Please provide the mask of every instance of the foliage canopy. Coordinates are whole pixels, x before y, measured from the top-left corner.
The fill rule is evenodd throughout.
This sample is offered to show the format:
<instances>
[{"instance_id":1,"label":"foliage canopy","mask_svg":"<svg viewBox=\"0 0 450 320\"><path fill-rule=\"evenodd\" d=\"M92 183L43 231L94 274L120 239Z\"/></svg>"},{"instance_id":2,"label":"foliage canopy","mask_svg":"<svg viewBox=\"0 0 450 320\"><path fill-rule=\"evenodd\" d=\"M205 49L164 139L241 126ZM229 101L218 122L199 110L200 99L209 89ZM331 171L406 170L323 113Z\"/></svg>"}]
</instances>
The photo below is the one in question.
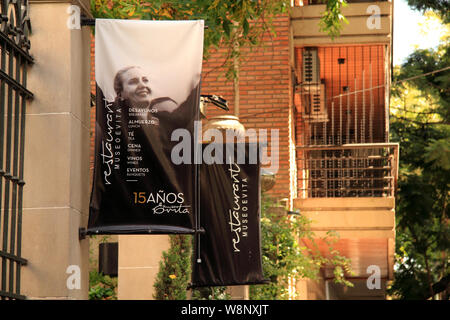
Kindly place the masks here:
<instances>
[{"instance_id":1,"label":"foliage canopy","mask_svg":"<svg viewBox=\"0 0 450 320\"><path fill-rule=\"evenodd\" d=\"M204 58L207 59L212 49L221 47L228 48L224 66L227 71L227 77L232 78L236 77L234 62L240 55L239 47L252 47L259 44L263 35L268 34L275 35L275 29L273 23L273 19L280 15L287 13L291 5L291 0L198 0L194 1L182 0L154 0L150 1L140 0L91 0L91 9L94 16L100 18L124 19L161 20L204 20L207 27L204 36ZM322 18L321 29L332 37L337 36L342 27L341 23L346 21L341 12L341 8L346 5L345 0L324 0L327 4L327 9Z\"/></svg>"},{"instance_id":2,"label":"foliage canopy","mask_svg":"<svg viewBox=\"0 0 450 320\"><path fill-rule=\"evenodd\" d=\"M448 299L450 278L449 255L450 243L449 239L450 229L448 218L449 208L450 162L450 53L449 39L448 35L437 49L417 50L409 56L401 67L395 69L396 85L392 87L391 110L391 140L400 142L400 168L396 212L396 256L395 279L389 291L395 298L406 299L424 299L435 298L438 293L442 299ZM430 1L410 1L419 6L425 5Z\"/></svg>"}]
</instances>

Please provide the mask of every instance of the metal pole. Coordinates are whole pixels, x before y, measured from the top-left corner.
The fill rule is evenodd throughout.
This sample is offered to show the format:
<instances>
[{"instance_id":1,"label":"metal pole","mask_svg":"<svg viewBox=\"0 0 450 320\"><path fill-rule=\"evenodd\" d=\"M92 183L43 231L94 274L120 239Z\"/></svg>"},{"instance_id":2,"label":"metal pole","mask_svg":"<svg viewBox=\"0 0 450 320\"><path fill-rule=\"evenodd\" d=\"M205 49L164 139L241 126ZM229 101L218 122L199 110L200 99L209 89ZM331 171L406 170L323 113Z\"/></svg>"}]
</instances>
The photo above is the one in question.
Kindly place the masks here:
<instances>
[{"instance_id":1,"label":"metal pole","mask_svg":"<svg viewBox=\"0 0 450 320\"><path fill-rule=\"evenodd\" d=\"M26 108L26 101L25 97L22 97L21 115L20 134L20 146L19 169L18 194L18 206L17 229L17 256L21 258L21 250L22 228L22 219L23 197L23 186L25 185L24 178L24 156L25 130ZM17 262L16 267L16 293L20 295L20 284L21 264ZM22 83L25 88L27 84L27 70L28 64L25 59L23 67Z\"/></svg>"},{"instance_id":2,"label":"metal pole","mask_svg":"<svg viewBox=\"0 0 450 320\"><path fill-rule=\"evenodd\" d=\"M373 89L371 89L370 92L370 105L369 124L369 140L372 144L373 140L373 118L374 108L373 93ZM373 83L372 79L373 81L372 75L373 77L372 70L372 62L370 65L370 88L372 88Z\"/></svg>"},{"instance_id":3,"label":"metal pole","mask_svg":"<svg viewBox=\"0 0 450 320\"><path fill-rule=\"evenodd\" d=\"M363 98L362 103L362 113L361 132L361 142L364 143L365 143L365 91L364 93L365 87L365 70L363 70L362 73L362 78L363 76L362 83L362 87L363 91L362 98Z\"/></svg>"},{"instance_id":4,"label":"metal pole","mask_svg":"<svg viewBox=\"0 0 450 320\"><path fill-rule=\"evenodd\" d=\"M3 165L3 159L4 155L3 153L4 147L4 143L5 133L4 135L5 125L4 121L5 117L5 82L1 80L0 93L0 225L1 227L2 204L2 194L4 175L5 173ZM1 58L1 70L6 70L6 45L2 46L6 43L2 43ZM3 280L6 275L6 269L4 266L6 263L6 258L2 256L2 267L1 271L2 287L3 285ZM7 211L3 210L4 220L7 215ZM3 229L8 228L8 224L3 224ZM3 233L2 227L0 230Z\"/></svg>"},{"instance_id":5,"label":"metal pole","mask_svg":"<svg viewBox=\"0 0 450 320\"><path fill-rule=\"evenodd\" d=\"M322 136L323 136L322 140L322 144L325 145L327 144L326 138L327 140L326 133L326 124L325 120L322 124Z\"/></svg>"},{"instance_id":6,"label":"metal pole","mask_svg":"<svg viewBox=\"0 0 450 320\"><path fill-rule=\"evenodd\" d=\"M334 130L334 102L333 100L331 104L332 114L331 118L332 124L331 123L332 138L332 144L335 145Z\"/></svg>"},{"instance_id":7,"label":"metal pole","mask_svg":"<svg viewBox=\"0 0 450 320\"><path fill-rule=\"evenodd\" d=\"M342 119L342 96L340 96L339 99L339 122L340 120L339 127L339 139L338 144L344 144L342 140Z\"/></svg>"},{"instance_id":8,"label":"metal pole","mask_svg":"<svg viewBox=\"0 0 450 320\"><path fill-rule=\"evenodd\" d=\"M313 123L312 125L313 127L314 145L317 145L317 132L316 123Z\"/></svg>"},{"instance_id":9,"label":"metal pole","mask_svg":"<svg viewBox=\"0 0 450 320\"><path fill-rule=\"evenodd\" d=\"M12 177L11 172L11 145L12 137L11 139L12 123L12 104L13 89L11 85L8 85L8 105L7 116L6 139L6 152L5 175L5 182L4 205L4 209L3 242L3 251L7 253L8 247L8 228L9 222L10 188L10 180ZM6 258L2 258L2 291L6 291L6 270L7 266L6 262ZM8 73L12 78L14 55L14 50L11 46L11 50L9 54L9 64Z\"/></svg>"},{"instance_id":10,"label":"metal pole","mask_svg":"<svg viewBox=\"0 0 450 320\"><path fill-rule=\"evenodd\" d=\"M354 107L355 113L354 120L355 118L354 125L354 143L357 143L358 131L358 121L357 116L358 112L357 105L357 95L356 91L357 85L357 80L355 76L354 81L355 90L354 99Z\"/></svg>"},{"instance_id":11,"label":"metal pole","mask_svg":"<svg viewBox=\"0 0 450 320\"><path fill-rule=\"evenodd\" d=\"M347 100L346 117L346 122L347 126L346 135L346 141L343 143L351 143L350 136L350 128L351 118L350 101L350 97L351 96L347 95Z\"/></svg>"},{"instance_id":12,"label":"metal pole","mask_svg":"<svg viewBox=\"0 0 450 320\"><path fill-rule=\"evenodd\" d=\"M18 180L19 180L17 176L18 172L19 132L20 108L20 95L18 90L16 90L15 93L14 120L13 155L13 160L12 169L13 167L11 182L12 180L12 191L11 212L10 249L10 253L14 255L16 247L15 248L16 236L16 220L17 186ZM14 265L15 261L11 258L10 263L9 286L9 291L13 294L14 282ZM20 74L21 56L20 55L15 59L16 69L16 81L20 83Z\"/></svg>"}]
</instances>

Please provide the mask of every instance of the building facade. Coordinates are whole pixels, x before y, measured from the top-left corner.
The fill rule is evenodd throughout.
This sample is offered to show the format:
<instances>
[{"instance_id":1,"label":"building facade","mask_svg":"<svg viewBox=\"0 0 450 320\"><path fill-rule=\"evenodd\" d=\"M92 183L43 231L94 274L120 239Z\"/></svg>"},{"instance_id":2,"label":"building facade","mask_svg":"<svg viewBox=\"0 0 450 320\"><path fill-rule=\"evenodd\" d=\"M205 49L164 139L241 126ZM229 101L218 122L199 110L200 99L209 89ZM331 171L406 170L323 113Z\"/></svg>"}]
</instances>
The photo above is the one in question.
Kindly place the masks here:
<instances>
[{"instance_id":1,"label":"building facade","mask_svg":"<svg viewBox=\"0 0 450 320\"><path fill-rule=\"evenodd\" d=\"M242 52L239 71L238 103L235 98L235 87L221 75L221 51L215 52L204 66L203 94L220 94L229 101L231 112L236 114L247 129L262 128L279 130L279 167L276 173L276 185L269 193L286 206L286 210L296 211L312 220L312 230L323 255L330 256L326 244L320 239L330 231L336 231L340 237L334 248L351 260L354 274L348 278L354 284L353 288L334 284L331 269L323 268L320 281L298 280L296 287L300 299L385 299L386 282L393 279L395 232L395 203L394 198L398 166L398 145L389 142L389 97L392 63L392 1L350 1L342 13L348 20L338 37L332 39L320 30L319 21L326 7L318 1L294 1L289 14L275 18L276 37L267 36L260 48ZM223 112L216 109L207 111L208 117L213 117ZM300 239L303 244L312 248L313 244L308 239ZM376 278L380 281L371 286L371 281Z\"/></svg>"},{"instance_id":2,"label":"building facade","mask_svg":"<svg viewBox=\"0 0 450 320\"><path fill-rule=\"evenodd\" d=\"M319 30L319 20L326 6L314 0L295 1L289 13L274 18L276 36L265 34L261 47L241 49L238 83L227 80L222 67L225 49L214 51L203 67L202 94L220 95L228 101L230 112L208 107L205 121L224 114L235 114L246 129L276 130L278 139L268 141L271 158L278 160L275 168L271 167L277 182L268 193L287 211L295 211L313 220L312 227L323 255L329 255L327 247L319 238L334 230L341 236L334 248L351 260L355 275L348 278L355 286L350 289L333 283L331 269L323 268L319 282L296 278L295 288L300 299L368 299L385 298L386 281L393 279L395 231L395 192L398 162L398 145L389 142L389 98L392 58L392 1L350 1L343 13L348 20L339 37L332 39ZM31 49L18 39L20 50L11 42L29 21L10 30L2 30L2 89L17 93L9 95L18 101L30 98L26 111L21 115L27 124L25 133L21 133L19 124L13 125L13 110L19 110L23 102L13 104L2 94L2 106L6 120L1 129L5 160L2 164L3 195L0 244L1 266L0 298L17 298L86 299L88 288L88 239L79 239L78 229L87 223L90 185L88 158L93 155L95 119L95 108L89 109L89 91L94 92L94 44L87 27L69 27L74 4L89 16L89 1L35 1L23 1L32 24ZM169 245L167 236L120 236L112 241L119 241L118 257L119 299L152 299L152 284L158 270L161 254ZM23 18L17 1L2 1L1 11L3 22L12 17ZM21 49L27 52L22 60L31 56L28 77L21 74L24 68L8 67L7 62L20 55ZM23 164L13 157L14 145L22 148ZM246 288L233 292L234 297L246 298ZM23 198L13 193L23 186L26 181ZM12 81L13 70L18 70L19 79ZM308 239L298 239L306 246L313 245ZM92 247L98 247L98 242L90 241Z\"/></svg>"},{"instance_id":3,"label":"building facade","mask_svg":"<svg viewBox=\"0 0 450 320\"><path fill-rule=\"evenodd\" d=\"M354 284L353 288L335 284L331 267L322 269L320 281L296 279L294 287L298 299L384 299L386 282L393 279L395 235L395 192L398 163L398 145L389 142L389 97L392 63L393 1L350 1L343 13L348 20L338 37L332 39L320 30L319 22L325 7L320 1L294 1L288 14L274 18L275 35L265 34L261 45L255 48L240 48L239 81L227 79L223 67L228 48L220 48L211 52L208 61L203 65L202 94L219 95L228 101L229 111L207 106L205 122L221 115L231 114L237 116L246 129L264 129L277 131L278 141L272 141L268 133L268 151L271 158L278 160L275 168L269 163L277 181L268 194L288 211L296 211L312 220L312 230L317 237L315 241L324 256L330 257L327 244L321 239L330 231L336 231L340 238L334 246L341 254L351 259L354 275L347 278ZM138 290L139 279L155 280L161 251L168 247L167 237L154 238L139 236L119 236L119 299L152 298L152 289ZM153 248L150 255L136 255L135 251L122 248ZM237 298L247 298L246 287L233 289ZM312 248L314 244L307 239L300 239L303 245ZM152 247L154 240L160 244Z\"/></svg>"},{"instance_id":4,"label":"building facade","mask_svg":"<svg viewBox=\"0 0 450 320\"><path fill-rule=\"evenodd\" d=\"M89 1L47 1L43 0L25 1L15 1L1 0L1 95L0 99L1 119L10 119L0 124L1 154L1 173L0 230L1 234L0 299L87 299L89 286L88 268L89 242L79 240L78 230L87 223L89 206L89 107L90 30L79 26L76 13L89 12Z\"/></svg>"}]
</instances>

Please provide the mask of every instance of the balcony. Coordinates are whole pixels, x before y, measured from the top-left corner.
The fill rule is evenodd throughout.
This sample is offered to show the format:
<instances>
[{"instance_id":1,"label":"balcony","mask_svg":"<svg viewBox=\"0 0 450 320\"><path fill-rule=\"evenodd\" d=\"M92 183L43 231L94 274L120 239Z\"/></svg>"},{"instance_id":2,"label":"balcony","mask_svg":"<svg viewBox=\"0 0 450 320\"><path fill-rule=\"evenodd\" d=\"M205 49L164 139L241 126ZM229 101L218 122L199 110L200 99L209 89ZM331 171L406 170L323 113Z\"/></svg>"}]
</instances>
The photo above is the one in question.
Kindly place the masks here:
<instances>
[{"instance_id":1,"label":"balcony","mask_svg":"<svg viewBox=\"0 0 450 320\"><path fill-rule=\"evenodd\" d=\"M399 144L389 143L389 104L392 21L392 1L368 1L350 0L343 13L350 23L343 28L340 36L333 40L319 30L319 21L326 7L318 0L294 1L291 16L296 72L296 80L294 102L296 110L297 170L297 197L294 201L294 208L303 216L312 220L311 230L316 234L315 244L309 239L300 239L304 245L313 249L317 245L323 256L330 256L327 243L322 239L330 230L339 233L339 239L332 247L351 260L354 274L349 280L354 283L355 288L346 288L332 283L332 266L322 269L322 283L303 282L304 299L385 299L386 280L392 280L395 245L395 195L398 173ZM371 290L367 287L368 267L379 267L381 284L380 289ZM379 26L370 25L373 14L379 15Z\"/></svg>"},{"instance_id":2,"label":"balcony","mask_svg":"<svg viewBox=\"0 0 450 320\"><path fill-rule=\"evenodd\" d=\"M346 17L349 23L344 25L340 37L333 40L328 36L319 30L319 21L326 7L324 4L315 4L321 1L294 1L291 10L291 18L293 33L294 47L300 46L353 43L381 43L390 44L392 32L392 1L369 1L365 2L355 1L350 1L347 7L342 10L343 15ZM379 16L379 24L373 23L369 18L374 14Z\"/></svg>"},{"instance_id":3,"label":"balcony","mask_svg":"<svg viewBox=\"0 0 450 320\"><path fill-rule=\"evenodd\" d=\"M301 239L302 244L313 250L317 247L324 257L332 256L327 243L323 238L331 231L337 232L339 239L333 246L340 254L350 259L352 270L355 274L348 278L354 285L353 289L332 283L332 266L326 266L322 271L323 281L319 284L304 280L302 284L303 299L384 299L387 280L393 280L393 271L395 248L395 193L397 182L399 145L394 143L369 143L361 144L298 146L298 165L300 177L298 198L294 201L294 207L303 216L312 221L311 230L315 235L314 243L309 239ZM370 275L369 268L379 269L380 289L370 290L365 282Z\"/></svg>"},{"instance_id":4,"label":"balcony","mask_svg":"<svg viewBox=\"0 0 450 320\"><path fill-rule=\"evenodd\" d=\"M394 197L397 182L398 170L398 144L392 143L371 143L367 144L350 144L338 146L298 146L298 158L297 156L300 173L299 194L301 199L314 198L336 198L387 197Z\"/></svg>"},{"instance_id":5,"label":"balcony","mask_svg":"<svg viewBox=\"0 0 450 320\"><path fill-rule=\"evenodd\" d=\"M296 75L297 81L294 104L296 108L298 192L300 198L381 197L393 197L397 178L398 144L389 144L389 103L390 73L386 63L389 59L389 53L384 50L384 45L371 45L300 47L296 48Z\"/></svg>"}]
</instances>

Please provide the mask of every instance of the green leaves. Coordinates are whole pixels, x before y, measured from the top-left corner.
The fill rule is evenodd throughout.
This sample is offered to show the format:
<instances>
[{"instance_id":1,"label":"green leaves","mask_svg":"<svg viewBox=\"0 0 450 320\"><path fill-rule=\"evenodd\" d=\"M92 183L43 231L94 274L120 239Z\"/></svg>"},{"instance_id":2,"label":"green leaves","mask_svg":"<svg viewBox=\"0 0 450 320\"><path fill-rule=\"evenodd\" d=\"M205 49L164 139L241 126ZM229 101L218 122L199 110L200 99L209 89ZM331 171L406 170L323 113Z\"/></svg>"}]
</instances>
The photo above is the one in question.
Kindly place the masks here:
<instances>
[{"instance_id":1,"label":"green leaves","mask_svg":"<svg viewBox=\"0 0 450 320\"><path fill-rule=\"evenodd\" d=\"M335 276L335 281L349 286L353 285L344 278L352 273L350 267L350 260L340 255L332 246L337 241L336 234L331 232L323 239L319 239L325 242L328 247L330 254L327 258L321 254L316 244L316 239L314 233L310 231L311 221L301 215L288 216L284 208L276 205L274 201L263 195L262 200L261 236L262 242L264 277L271 280L269 284L250 287L250 298L254 300L290 299L293 295L288 291L289 283L292 279L308 278L313 279L319 278L321 267L332 266ZM300 245L299 239L308 239L315 248L310 248Z\"/></svg>"},{"instance_id":2,"label":"green leaves","mask_svg":"<svg viewBox=\"0 0 450 320\"><path fill-rule=\"evenodd\" d=\"M243 36L247 36L249 32L250 26L247 19L244 18L242 25L243 25Z\"/></svg>"},{"instance_id":3,"label":"green leaves","mask_svg":"<svg viewBox=\"0 0 450 320\"><path fill-rule=\"evenodd\" d=\"M158 300L184 300L187 298L186 291L190 277L191 263L192 240L190 236L184 235L170 235L170 247L168 251L163 252L163 256L154 286L155 290L154 298Z\"/></svg>"},{"instance_id":4,"label":"green leaves","mask_svg":"<svg viewBox=\"0 0 450 320\"><path fill-rule=\"evenodd\" d=\"M88 294L89 300L116 300L117 298L115 291L117 287L117 278L113 278L104 275L95 271L90 271L89 276L89 285L90 289Z\"/></svg>"},{"instance_id":5,"label":"green leaves","mask_svg":"<svg viewBox=\"0 0 450 320\"><path fill-rule=\"evenodd\" d=\"M192 244L192 236L186 235L170 235L170 247L167 251L163 252L163 258L160 263L159 270L154 286L155 289L154 298L158 300L187 300L187 288L190 280L191 268ZM225 291L227 287L210 287L192 290L192 300L223 300L231 298Z\"/></svg>"},{"instance_id":6,"label":"green leaves","mask_svg":"<svg viewBox=\"0 0 450 320\"><path fill-rule=\"evenodd\" d=\"M421 11L432 10L440 15L445 23L450 23L450 14L449 5L447 0L407 0L409 6L413 7L413 8Z\"/></svg>"},{"instance_id":7,"label":"green leaves","mask_svg":"<svg viewBox=\"0 0 450 320\"><path fill-rule=\"evenodd\" d=\"M222 23L222 26L226 36L228 37L226 38L230 38L231 36L231 24L229 20L228 19L224 19Z\"/></svg>"},{"instance_id":8,"label":"green leaves","mask_svg":"<svg viewBox=\"0 0 450 320\"><path fill-rule=\"evenodd\" d=\"M438 291L440 281L450 274L450 268L448 262L450 243L449 237L450 231L448 220L449 209L450 165L450 92L448 88L450 84L450 70L444 70L450 62L450 50L448 41L441 44L437 49L417 50L409 56L401 67L394 70L397 81L408 78L412 80L397 83L392 87L391 110L391 141L400 142L400 169L396 202L396 253L395 280L388 292L396 299L425 299L436 296L433 287ZM446 293L442 293L442 298L446 300ZM430 73L439 70L443 70L437 73Z\"/></svg>"},{"instance_id":9,"label":"green leaves","mask_svg":"<svg viewBox=\"0 0 450 320\"><path fill-rule=\"evenodd\" d=\"M341 31L343 28L343 23L348 24L348 20L342 15L342 8L347 7L347 2L344 0L327 0L326 11L322 15L322 17L319 23L319 30L326 33L333 39L339 36Z\"/></svg>"},{"instance_id":10,"label":"green leaves","mask_svg":"<svg viewBox=\"0 0 450 320\"><path fill-rule=\"evenodd\" d=\"M442 139L436 140L432 139L426 148L425 146L425 162L430 163L433 167L437 169L450 170L450 139Z\"/></svg>"},{"instance_id":11,"label":"green leaves","mask_svg":"<svg viewBox=\"0 0 450 320\"><path fill-rule=\"evenodd\" d=\"M274 35L273 18L279 15L286 14L290 6L290 0L263 0L259 1L251 0L198 0L194 1L180 0L171 0L167 1L157 0L150 1L138 0L129 1L125 0L91 0L91 9L94 16L101 18L157 20L204 20L208 27L205 31L204 38L204 58L208 59L211 49L220 47L229 49L224 53L225 61L224 67L227 78L232 79L236 77L234 56L239 60L239 48L259 46L261 38L266 34ZM340 10L347 5L345 0L328 0L327 9L323 16L321 23L321 29L333 38L339 35L343 23L348 23Z\"/></svg>"}]
</instances>

